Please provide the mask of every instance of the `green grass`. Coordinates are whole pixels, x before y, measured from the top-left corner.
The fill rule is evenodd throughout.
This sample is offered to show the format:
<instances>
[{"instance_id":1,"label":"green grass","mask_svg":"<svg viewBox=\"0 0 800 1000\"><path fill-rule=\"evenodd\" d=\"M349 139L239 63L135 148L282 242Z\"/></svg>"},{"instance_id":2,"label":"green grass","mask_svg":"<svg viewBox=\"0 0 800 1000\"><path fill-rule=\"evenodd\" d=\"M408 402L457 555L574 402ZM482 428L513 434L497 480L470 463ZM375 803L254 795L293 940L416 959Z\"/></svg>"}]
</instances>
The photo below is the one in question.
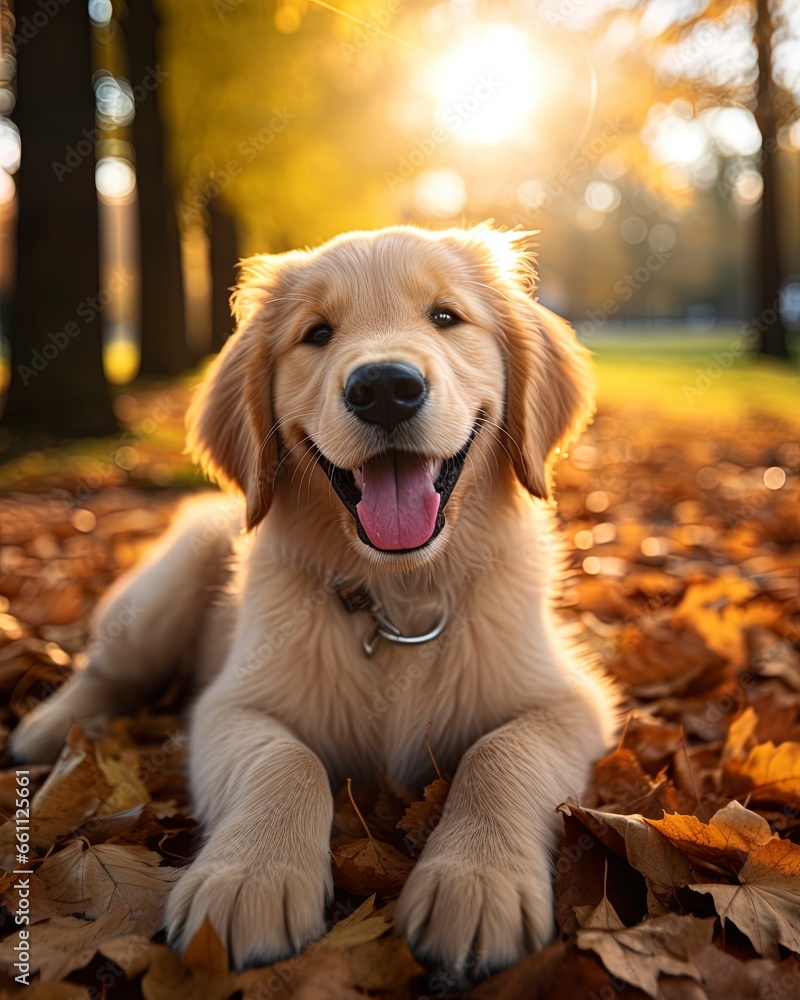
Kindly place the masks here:
<instances>
[{"instance_id":1,"label":"green grass","mask_svg":"<svg viewBox=\"0 0 800 1000\"><path fill-rule=\"evenodd\" d=\"M690 419L695 415L722 417L740 417L750 414L761 414L800 422L800 369L797 365L778 362L746 352L734 353L746 344L740 329L732 328L727 331L695 334L682 332L674 335L626 333L610 333L591 342L597 372L599 404L603 408L651 408L677 419Z\"/></svg>"}]
</instances>

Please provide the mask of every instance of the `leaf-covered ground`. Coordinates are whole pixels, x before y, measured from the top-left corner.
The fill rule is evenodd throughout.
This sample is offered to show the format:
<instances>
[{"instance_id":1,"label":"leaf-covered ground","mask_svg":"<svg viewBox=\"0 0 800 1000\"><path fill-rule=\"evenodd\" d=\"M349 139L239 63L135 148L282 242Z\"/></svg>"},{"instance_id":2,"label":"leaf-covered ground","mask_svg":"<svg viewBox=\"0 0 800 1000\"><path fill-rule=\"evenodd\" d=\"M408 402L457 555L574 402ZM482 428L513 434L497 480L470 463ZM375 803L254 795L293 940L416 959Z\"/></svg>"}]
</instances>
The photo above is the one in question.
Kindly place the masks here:
<instances>
[{"instance_id":1,"label":"leaf-covered ground","mask_svg":"<svg viewBox=\"0 0 800 1000\"><path fill-rule=\"evenodd\" d=\"M447 775L422 792L410 809L386 790L343 789L337 799L332 851L336 898L329 935L298 958L237 976L228 971L224 947L206 926L181 960L165 947L160 929L165 896L198 845L184 780L186 740L177 687L157 704L90 737L76 729L55 767L32 767L30 950L37 986L14 984L15 927L8 914L19 906L13 876L4 874L0 990L33 998L282 998L435 997L449 990L479 998L683 998L784 1000L800 996L800 451L789 415L696 423L632 408L606 408L558 471L558 493L563 525L575 551L563 612L630 694L629 715L617 747L598 763L587 795L562 807L566 836L557 864L557 935L552 946L474 988L422 971L392 929L392 905L447 795ZM103 589L136 560L166 524L184 485L199 482L175 456L178 432L171 430L183 400L123 397L130 433L122 445L103 444L54 460L35 454L6 469L0 515L3 548L0 581L0 745L18 717L83 663L87 613ZM6 756L0 774L0 807L7 818L14 810L15 772ZM0 862L14 868L13 823L0 826Z\"/></svg>"}]
</instances>

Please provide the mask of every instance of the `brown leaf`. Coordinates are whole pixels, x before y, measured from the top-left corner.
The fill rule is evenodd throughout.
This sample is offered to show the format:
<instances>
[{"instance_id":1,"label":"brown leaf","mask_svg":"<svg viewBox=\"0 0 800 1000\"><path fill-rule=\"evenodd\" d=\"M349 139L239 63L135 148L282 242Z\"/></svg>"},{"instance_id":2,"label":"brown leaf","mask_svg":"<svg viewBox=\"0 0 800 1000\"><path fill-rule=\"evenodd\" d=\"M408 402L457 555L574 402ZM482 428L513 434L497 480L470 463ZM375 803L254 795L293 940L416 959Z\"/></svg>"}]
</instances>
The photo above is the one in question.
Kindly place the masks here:
<instances>
[{"instance_id":1,"label":"brown leaf","mask_svg":"<svg viewBox=\"0 0 800 1000\"><path fill-rule=\"evenodd\" d=\"M753 708L748 706L741 714L731 721L721 756L722 763L734 760L738 760L746 756L746 751L751 748L758 722L758 718Z\"/></svg>"},{"instance_id":2,"label":"brown leaf","mask_svg":"<svg viewBox=\"0 0 800 1000\"><path fill-rule=\"evenodd\" d=\"M101 944L112 939L137 933L136 923L122 910L116 910L94 921L87 921L70 916L64 917L56 916L30 926L30 964L33 972L38 972L42 981L47 982L61 979L90 962ZM12 946L17 942L17 935L13 934L0 943L0 965L8 968L17 958Z\"/></svg>"},{"instance_id":3,"label":"brown leaf","mask_svg":"<svg viewBox=\"0 0 800 1000\"><path fill-rule=\"evenodd\" d=\"M633 927L624 927L616 916L616 925L606 929L582 929L577 932L577 943L580 948L593 951L599 955L610 974L638 987L654 998L658 995L658 979L660 975L687 976L698 981L701 976L691 960L692 955L711 942L715 920L669 914L645 921Z\"/></svg>"},{"instance_id":4,"label":"brown leaf","mask_svg":"<svg viewBox=\"0 0 800 1000\"><path fill-rule=\"evenodd\" d=\"M643 876L652 897L648 904L649 912L658 912L656 901L668 900L675 889L692 882L691 870L685 857L667 839L654 829L652 823L639 816L626 816L580 808L570 803L559 808L568 811L582 822L605 844L622 857Z\"/></svg>"},{"instance_id":5,"label":"brown leaf","mask_svg":"<svg viewBox=\"0 0 800 1000\"><path fill-rule=\"evenodd\" d=\"M365 990L386 990L399 988L406 985L410 980L423 973L423 968L416 962L402 937L395 934L388 937L372 940L356 946L349 951L349 957L353 970L353 984Z\"/></svg>"},{"instance_id":6,"label":"brown leaf","mask_svg":"<svg viewBox=\"0 0 800 1000\"><path fill-rule=\"evenodd\" d=\"M800 980L796 958L790 957L781 963L766 959L756 959L744 962L712 945L705 948L694 955L694 962L700 973L708 1000L751 1000L756 997L767 1000L800 1000Z\"/></svg>"},{"instance_id":7,"label":"brown leaf","mask_svg":"<svg viewBox=\"0 0 800 1000\"><path fill-rule=\"evenodd\" d=\"M614 675L636 696L649 699L684 694L692 690L704 691L723 675L727 666L725 658L713 651L698 634L689 629L676 630L666 623L658 623L641 632L636 626L624 626L619 637L620 652L607 664L608 670Z\"/></svg>"},{"instance_id":8,"label":"brown leaf","mask_svg":"<svg viewBox=\"0 0 800 1000\"><path fill-rule=\"evenodd\" d=\"M423 801L415 802L408 806L403 817L397 825L399 829L405 830L406 840L415 853L420 851L440 819L450 787L450 782L438 777L430 784L424 788Z\"/></svg>"},{"instance_id":9,"label":"brown leaf","mask_svg":"<svg viewBox=\"0 0 800 1000\"><path fill-rule=\"evenodd\" d=\"M98 810L97 815L103 817L126 811L150 801L150 796L144 785L132 769L125 765L122 761L111 758L104 758L98 754L98 765L108 783L111 787L111 791Z\"/></svg>"},{"instance_id":10,"label":"brown leaf","mask_svg":"<svg viewBox=\"0 0 800 1000\"><path fill-rule=\"evenodd\" d=\"M800 953L800 846L787 841L775 838L754 845L737 876L738 884L701 884L690 886L693 892L710 894L723 923L730 920L748 937L759 954L771 958L779 957L778 944Z\"/></svg>"},{"instance_id":11,"label":"brown leaf","mask_svg":"<svg viewBox=\"0 0 800 1000\"><path fill-rule=\"evenodd\" d=\"M556 941L541 951L531 955L507 969L488 979L470 993L471 1000L544 1000L552 996L551 988L558 984L563 984L566 968L567 947L562 941ZM574 996L591 996L588 991L584 993L573 993ZM447 986L446 977L441 977L444 981L442 985ZM573 958L581 957L578 952ZM568 996L563 991L560 996Z\"/></svg>"},{"instance_id":12,"label":"brown leaf","mask_svg":"<svg viewBox=\"0 0 800 1000\"><path fill-rule=\"evenodd\" d=\"M702 637L708 647L737 669L743 667L746 661L746 649L743 629L748 620L741 606L755 594L755 586L748 580L740 576L727 575L705 582L691 584L672 615L672 624L677 627L689 627Z\"/></svg>"},{"instance_id":13,"label":"brown leaf","mask_svg":"<svg viewBox=\"0 0 800 1000\"><path fill-rule=\"evenodd\" d=\"M153 950L160 946L153 944L147 939L137 934L118 937L104 942L97 948L101 954L115 962L129 980L136 978L144 972L149 966L153 956Z\"/></svg>"},{"instance_id":14,"label":"brown leaf","mask_svg":"<svg viewBox=\"0 0 800 1000\"><path fill-rule=\"evenodd\" d=\"M389 931L391 927L391 922L387 920L385 910L375 915L375 896L374 894L350 915L337 923L333 927L320 941L320 946L328 948L345 949L371 941Z\"/></svg>"},{"instance_id":15,"label":"brown leaf","mask_svg":"<svg viewBox=\"0 0 800 1000\"><path fill-rule=\"evenodd\" d=\"M757 814L733 801L715 813L707 825L696 817L674 814L665 816L660 820L646 820L649 824L662 834L687 857L699 864L719 871L734 873L741 868L752 848L767 843L774 838L767 822Z\"/></svg>"},{"instance_id":16,"label":"brown leaf","mask_svg":"<svg viewBox=\"0 0 800 1000\"><path fill-rule=\"evenodd\" d=\"M389 845L367 837L337 843L332 846L334 884L339 888L360 895L366 895L375 892L384 898L393 898L398 895L413 867L413 861Z\"/></svg>"},{"instance_id":17,"label":"brown leaf","mask_svg":"<svg viewBox=\"0 0 800 1000\"><path fill-rule=\"evenodd\" d=\"M22 592L11 603L11 609L14 615L31 626L38 627L45 624L58 625L70 624L83 616L86 611L86 603L83 588L77 583L68 582L48 587L40 587Z\"/></svg>"},{"instance_id":18,"label":"brown leaf","mask_svg":"<svg viewBox=\"0 0 800 1000\"><path fill-rule=\"evenodd\" d=\"M92 745L77 725L73 724L65 746L49 776L33 797L31 803L31 847L49 849L58 837L70 833L95 814L111 792L111 788L97 764ZM0 849L5 857L13 841L13 824L6 824L0 831Z\"/></svg>"},{"instance_id":19,"label":"brown leaf","mask_svg":"<svg viewBox=\"0 0 800 1000\"><path fill-rule=\"evenodd\" d=\"M754 747L744 761L729 760L725 768L725 775L736 794L748 794L749 801L800 808L800 743L784 742L776 746L771 741Z\"/></svg>"},{"instance_id":20,"label":"brown leaf","mask_svg":"<svg viewBox=\"0 0 800 1000\"><path fill-rule=\"evenodd\" d=\"M161 856L140 846L105 844L93 846L84 841L76 840L64 849L48 858L39 869L39 878L45 886L53 913L64 916L77 915L93 920L120 910L133 921L133 932L145 938L152 937L163 925L163 908L170 888L180 875L180 869L160 866Z\"/></svg>"},{"instance_id":21,"label":"brown leaf","mask_svg":"<svg viewBox=\"0 0 800 1000\"><path fill-rule=\"evenodd\" d=\"M602 804L615 806L611 811L626 813L637 811L635 804L648 795L656 786L643 770L634 753L628 749L619 747L595 763L594 787Z\"/></svg>"}]
</instances>

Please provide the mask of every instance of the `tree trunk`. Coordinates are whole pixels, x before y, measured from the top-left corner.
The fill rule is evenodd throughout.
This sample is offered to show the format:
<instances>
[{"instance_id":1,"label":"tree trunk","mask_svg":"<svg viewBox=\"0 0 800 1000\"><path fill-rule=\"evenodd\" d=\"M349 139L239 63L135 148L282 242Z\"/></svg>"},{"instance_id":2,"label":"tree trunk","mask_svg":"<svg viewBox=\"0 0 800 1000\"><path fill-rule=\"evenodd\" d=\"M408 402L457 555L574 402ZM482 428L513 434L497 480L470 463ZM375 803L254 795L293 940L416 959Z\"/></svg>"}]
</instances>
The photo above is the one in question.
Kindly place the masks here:
<instances>
[{"instance_id":1,"label":"tree trunk","mask_svg":"<svg viewBox=\"0 0 800 1000\"><path fill-rule=\"evenodd\" d=\"M18 259L11 334L12 368L5 420L15 429L64 438L107 434L117 430L102 364L102 313L109 291L100 287L98 209L95 181L95 103L91 80L91 31L86 5L71 3L60 7L52 22L27 39L22 34L17 55L17 100L14 116L20 130L23 152L19 176ZM15 11L18 27L40 16L39 4L31 0L17 0Z\"/></svg>"},{"instance_id":2,"label":"tree trunk","mask_svg":"<svg viewBox=\"0 0 800 1000\"><path fill-rule=\"evenodd\" d=\"M778 145L777 136L778 127L772 71L772 22L768 0L757 0L756 37L759 69L756 119L762 138L762 158L761 171L763 191L758 224L758 239L756 247L758 276L757 286L758 326L762 334L759 349L761 354L783 359L789 358L787 332L780 313L780 293L784 276L781 261L779 222L779 176L777 166Z\"/></svg>"},{"instance_id":3,"label":"tree trunk","mask_svg":"<svg viewBox=\"0 0 800 1000\"><path fill-rule=\"evenodd\" d=\"M231 289L235 281L235 266L239 259L238 240L238 229L235 217L219 198L210 200L208 207L209 223L209 242L212 318L211 347L215 354L221 349L231 332L233 324L229 302Z\"/></svg>"},{"instance_id":4,"label":"tree trunk","mask_svg":"<svg viewBox=\"0 0 800 1000\"><path fill-rule=\"evenodd\" d=\"M129 51L130 82L136 98L136 109L133 127L133 141L136 159L140 230L141 288L141 374L151 376L175 376L191 366L192 358L187 344L180 244L174 195L168 175L165 136L160 108L162 71L158 61L157 37L160 21L151 0L135 0L127 5L127 21L125 28Z\"/></svg>"}]
</instances>

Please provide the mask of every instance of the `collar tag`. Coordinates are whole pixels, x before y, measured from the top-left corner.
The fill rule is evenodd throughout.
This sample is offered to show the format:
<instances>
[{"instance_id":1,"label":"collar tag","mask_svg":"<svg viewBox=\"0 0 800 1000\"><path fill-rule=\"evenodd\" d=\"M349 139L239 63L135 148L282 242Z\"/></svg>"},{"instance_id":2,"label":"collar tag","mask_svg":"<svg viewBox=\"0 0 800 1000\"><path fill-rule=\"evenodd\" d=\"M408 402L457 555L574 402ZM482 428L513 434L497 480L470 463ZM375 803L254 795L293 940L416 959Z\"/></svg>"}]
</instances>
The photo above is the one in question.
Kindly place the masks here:
<instances>
[{"instance_id":1,"label":"collar tag","mask_svg":"<svg viewBox=\"0 0 800 1000\"><path fill-rule=\"evenodd\" d=\"M338 587L336 592L346 611L351 614L361 611L371 612L374 601L365 583L360 583L356 581L351 581L343 584Z\"/></svg>"},{"instance_id":2,"label":"collar tag","mask_svg":"<svg viewBox=\"0 0 800 1000\"><path fill-rule=\"evenodd\" d=\"M369 614L375 624L373 632L363 640L362 647L366 657L371 658L374 652L379 638L395 643L413 645L429 642L437 638L445 628L449 617L447 610L444 611L440 620L430 631L416 636L405 636L389 618L379 603L370 593L365 582L347 581L336 586L336 592L346 611L351 614L363 611Z\"/></svg>"}]
</instances>

